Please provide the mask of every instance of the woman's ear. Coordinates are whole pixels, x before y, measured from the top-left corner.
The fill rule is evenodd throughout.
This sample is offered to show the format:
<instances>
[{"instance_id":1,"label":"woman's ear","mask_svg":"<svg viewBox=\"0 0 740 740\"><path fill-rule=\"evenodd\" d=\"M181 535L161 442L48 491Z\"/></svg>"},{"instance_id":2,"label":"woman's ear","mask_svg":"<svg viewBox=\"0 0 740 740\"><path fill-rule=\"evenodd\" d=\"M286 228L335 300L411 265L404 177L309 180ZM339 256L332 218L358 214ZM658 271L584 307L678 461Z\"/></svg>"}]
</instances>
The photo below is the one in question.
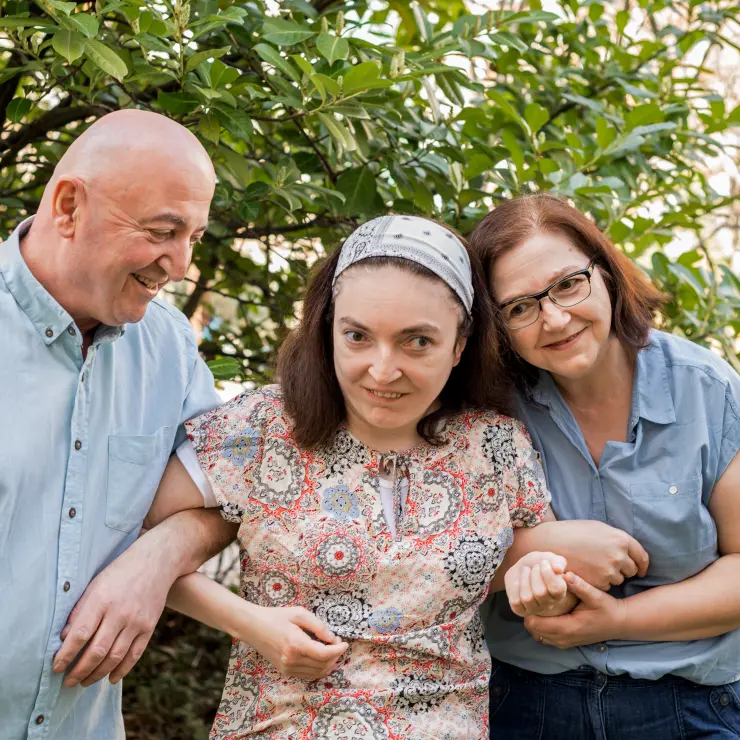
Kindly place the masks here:
<instances>
[{"instance_id":1,"label":"woman's ear","mask_svg":"<svg viewBox=\"0 0 740 740\"><path fill-rule=\"evenodd\" d=\"M453 353L453 367L457 366L460 362L461 356L466 346L467 342L467 337L460 336L457 341Z\"/></svg>"}]
</instances>

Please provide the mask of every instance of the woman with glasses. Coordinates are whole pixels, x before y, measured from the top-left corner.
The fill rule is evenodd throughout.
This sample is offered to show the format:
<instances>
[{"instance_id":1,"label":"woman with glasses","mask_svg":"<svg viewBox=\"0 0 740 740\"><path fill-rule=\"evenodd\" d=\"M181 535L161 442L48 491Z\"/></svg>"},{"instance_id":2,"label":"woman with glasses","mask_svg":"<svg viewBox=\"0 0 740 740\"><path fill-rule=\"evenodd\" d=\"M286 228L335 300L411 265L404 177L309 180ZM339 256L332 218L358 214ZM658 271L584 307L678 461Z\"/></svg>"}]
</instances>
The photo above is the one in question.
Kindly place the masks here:
<instances>
[{"instance_id":1,"label":"woman with glasses","mask_svg":"<svg viewBox=\"0 0 740 740\"><path fill-rule=\"evenodd\" d=\"M570 615L547 618L528 616L526 609L517 608L518 620L504 600L495 598L487 622L487 641L494 658L491 692L491 737L512 740L672 740L740 738L740 459L740 378L721 358L694 343L653 329L653 317L663 298L641 273L582 213L550 195L538 195L505 202L482 220L471 237L472 248L482 258L491 289L508 334L509 362L519 381L519 411L542 458L555 515L561 520L597 520L632 534L650 554L647 572L614 579L607 593L588 584L592 574L585 571L568 583L581 602ZM553 527L549 549L564 552L555 541L563 531Z\"/></svg>"}]
</instances>

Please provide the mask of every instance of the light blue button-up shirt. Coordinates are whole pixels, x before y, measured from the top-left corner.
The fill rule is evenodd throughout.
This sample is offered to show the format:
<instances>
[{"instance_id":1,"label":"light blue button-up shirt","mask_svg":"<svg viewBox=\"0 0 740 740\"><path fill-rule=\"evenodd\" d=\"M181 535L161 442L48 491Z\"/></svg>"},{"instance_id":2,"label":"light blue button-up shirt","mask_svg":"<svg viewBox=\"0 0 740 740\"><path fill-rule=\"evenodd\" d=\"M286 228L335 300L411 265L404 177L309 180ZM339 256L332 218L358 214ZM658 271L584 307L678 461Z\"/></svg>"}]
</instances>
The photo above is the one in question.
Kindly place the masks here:
<instances>
[{"instance_id":1,"label":"light blue button-up shirt","mask_svg":"<svg viewBox=\"0 0 740 740\"><path fill-rule=\"evenodd\" d=\"M530 400L520 402L521 415L540 454L552 496L552 508L558 519L596 519L628 532L641 542L650 555L650 568L645 578L632 578L610 592L621 599L655 586L674 583L695 575L718 558L716 526L706 507L713 488L740 447L740 378L721 358L694 343L654 330L648 347L638 353L627 442L607 442L597 467L587 449L583 435L549 374L543 372ZM656 679L669 673L703 684L718 685L740 679L740 630L702 640L657 643L618 641L567 650L537 644L523 628L522 621L513 615L504 596L496 596L487 624L487 640L494 658L539 673L552 674L588 665L608 675L628 674L636 678Z\"/></svg>"},{"instance_id":2,"label":"light blue button-up shirt","mask_svg":"<svg viewBox=\"0 0 740 740\"><path fill-rule=\"evenodd\" d=\"M92 578L135 540L173 447L182 438L180 423L219 404L209 369L200 358L190 326L182 314L162 301L152 301L142 322L124 328L100 326L85 359L82 354L82 336L69 315L36 280L23 260L19 243L31 220L24 222L0 248L0 578L0 740L124 740L120 687L105 680L88 687L63 688L62 677L51 672L52 658L61 645L60 634L70 612Z\"/></svg>"}]
</instances>

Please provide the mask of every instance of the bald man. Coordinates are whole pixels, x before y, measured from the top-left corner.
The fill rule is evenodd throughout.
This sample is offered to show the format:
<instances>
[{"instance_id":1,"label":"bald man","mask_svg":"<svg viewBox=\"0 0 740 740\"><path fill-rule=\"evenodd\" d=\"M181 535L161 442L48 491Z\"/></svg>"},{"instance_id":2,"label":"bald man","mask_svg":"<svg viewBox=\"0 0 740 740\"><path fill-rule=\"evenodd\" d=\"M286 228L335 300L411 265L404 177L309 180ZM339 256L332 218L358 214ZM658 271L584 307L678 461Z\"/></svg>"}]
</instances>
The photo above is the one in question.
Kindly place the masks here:
<instances>
[{"instance_id":1,"label":"bald man","mask_svg":"<svg viewBox=\"0 0 740 740\"><path fill-rule=\"evenodd\" d=\"M165 117L133 109L104 116L77 139L58 164L35 217L25 220L0 248L0 660L0 740L123 740L120 683L115 683L138 659L162 610L168 589L178 576L191 572L224 544L206 537L203 512L183 512L141 537L145 559L138 572L114 564L95 577L137 538L170 454L183 436L182 422L220 403L210 373L200 357L186 317L156 296L167 282L184 279L194 245L205 231L215 184L214 170L205 150L189 131ZM71 650L57 655L69 614L82 594ZM71 657L87 642L87 648L70 672ZM88 684L113 670L110 681Z\"/></svg>"}]
</instances>

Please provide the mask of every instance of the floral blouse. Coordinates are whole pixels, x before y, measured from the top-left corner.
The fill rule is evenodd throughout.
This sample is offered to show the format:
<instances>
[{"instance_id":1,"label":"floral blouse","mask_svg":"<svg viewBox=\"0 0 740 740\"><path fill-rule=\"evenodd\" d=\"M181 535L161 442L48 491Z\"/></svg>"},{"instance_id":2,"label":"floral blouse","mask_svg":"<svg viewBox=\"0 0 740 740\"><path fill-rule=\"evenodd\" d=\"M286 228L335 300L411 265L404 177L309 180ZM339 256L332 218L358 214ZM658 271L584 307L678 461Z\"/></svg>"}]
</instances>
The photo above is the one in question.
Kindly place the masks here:
<instances>
[{"instance_id":1,"label":"floral blouse","mask_svg":"<svg viewBox=\"0 0 740 740\"><path fill-rule=\"evenodd\" d=\"M478 609L513 537L513 527L539 524L550 502L541 466L522 423L491 412L467 411L447 420L439 447L424 443L392 458L393 473L402 471L409 485L396 521L396 538L391 535L378 494L379 468L390 458L367 448L342 427L326 449L302 450L294 443L278 386L269 386L243 395L185 425L226 519L240 524L241 573L240 596L267 607L301 606L312 611L350 645L334 672L327 679L311 682L282 676L248 644L234 640L221 703L211 733L211 739L236 740L255 734L264 738L302 740L325 738L376 740L470 739L488 737L488 684L491 660L484 645Z\"/></svg>"}]
</instances>

